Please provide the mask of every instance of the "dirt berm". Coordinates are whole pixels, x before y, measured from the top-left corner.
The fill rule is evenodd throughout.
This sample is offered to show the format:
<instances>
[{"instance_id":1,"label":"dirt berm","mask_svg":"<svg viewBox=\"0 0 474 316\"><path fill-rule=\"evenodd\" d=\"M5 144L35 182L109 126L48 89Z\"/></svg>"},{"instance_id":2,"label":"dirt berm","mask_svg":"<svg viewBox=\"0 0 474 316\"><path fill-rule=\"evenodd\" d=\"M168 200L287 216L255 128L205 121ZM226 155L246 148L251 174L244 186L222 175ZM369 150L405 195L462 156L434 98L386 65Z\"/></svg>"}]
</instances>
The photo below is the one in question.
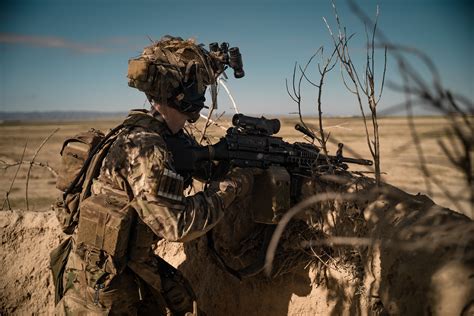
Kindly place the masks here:
<instances>
[{"instance_id":1,"label":"dirt berm","mask_svg":"<svg viewBox=\"0 0 474 316\"><path fill-rule=\"evenodd\" d=\"M184 273L194 287L201 308L209 315L360 315L375 314L415 315L474 315L474 222L466 217L439 206L423 195L411 195L387 185L380 191L374 192L372 182L350 177L345 182L319 179L318 183L308 183L304 189L306 197L336 188L340 192L358 193L361 198L353 201L323 201L313 205L288 225L277 249L273 270L274 278L267 278L262 272L240 280L223 269L209 248L209 235L186 245L161 241L156 252ZM52 314L54 293L49 267L49 252L64 238L58 227L55 215L51 211L33 212L16 210L0 212L1 245L0 252L0 315ZM242 202L231 210L213 232L214 247L228 267L237 270L252 263L258 255L267 226L253 223L244 206L252 201Z\"/></svg>"}]
</instances>

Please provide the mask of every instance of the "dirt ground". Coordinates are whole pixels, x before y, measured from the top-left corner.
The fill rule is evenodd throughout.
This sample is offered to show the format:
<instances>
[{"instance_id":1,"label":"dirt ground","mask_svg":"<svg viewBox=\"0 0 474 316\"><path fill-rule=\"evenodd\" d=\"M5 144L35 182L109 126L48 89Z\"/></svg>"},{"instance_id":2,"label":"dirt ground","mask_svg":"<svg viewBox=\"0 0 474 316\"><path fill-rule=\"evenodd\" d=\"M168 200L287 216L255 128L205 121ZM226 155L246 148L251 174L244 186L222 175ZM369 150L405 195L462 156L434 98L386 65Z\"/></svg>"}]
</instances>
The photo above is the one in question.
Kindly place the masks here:
<instances>
[{"instance_id":1,"label":"dirt ground","mask_svg":"<svg viewBox=\"0 0 474 316\"><path fill-rule=\"evenodd\" d=\"M292 269L272 281L259 276L240 281L226 272L211 258L204 237L186 245L161 241L157 249L158 254L180 270L192 283L203 309L210 315L361 315L373 314L414 315L424 314L447 315L470 315L473 311L474 289L472 279L474 272L474 232L472 206L469 201L469 189L458 171L453 168L438 146L438 141L447 138L445 131L447 124L443 118L416 118L416 124L422 143L428 171L442 186L427 182L420 168L419 156L411 138L410 130L404 118L381 119L382 170L384 174L384 181L394 186L390 194L372 196L365 186L356 188L367 199L361 204L321 204L319 211L328 216L317 229L326 237L337 236L356 236L377 241L365 247L337 247L324 256L320 255L321 248L311 248L315 255L310 261L299 258ZM54 291L48 267L49 253L65 237L58 228L56 218L48 208L57 195L54 175L45 168L34 166L29 181L29 211L25 210L25 192L28 164L20 169L9 195L10 206L14 211L0 211L1 246L0 251L0 315L52 314ZM0 125L0 160L11 165L19 160L27 142L24 160L29 162L41 143L54 129L59 128L36 157L36 161L57 168L61 143L64 138L91 127L105 130L117 124L119 120L97 122L11 123ZM334 143L343 142L346 149L345 156L370 158L361 122L355 118L334 118L325 121ZM284 118L280 136L289 141L301 141L302 137L293 129L296 119ZM17 166L0 171L0 194L9 191ZM216 236L236 223L232 214L240 214L245 207L237 206L215 231ZM241 264L247 259L228 252L226 261ZM237 236L231 248L247 245L248 241ZM321 191L321 185L315 182L309 191L310 195ZM351 164L350 170L370 172L368 168ZM219 135L224 132L218 128L211 128L211 135ZM302 230L297 226L293 230L296 235L301 235ZM335 154L336 145L329 146L330 154ZM467 216L458 215L442 207L447 207ZM308 124L315 126L316 122L313 118ZM353 188L343 187L348 192Z\"/></svg>"},{"instance_id":2,"label":"dirt ground","mask_svg":"<svg viewBox=\"0 0 474 316\"><path fill-rule=\"evenodd\" d=\"M390 186L383 195L371 193L370 187L356 184L356 191L365 199L354 203L333 204L325 202L313 208L328 216L321 218L324 226L313 225L310 230L323 232L328 240L333 236L358 236L359 240L371 240L366 246L324 247L313 246L309 248L314 254L309 261L300 248L298 258L294 257L295 252L286 252L302 232L297 220L285 230L292 231L292 238L281 238L282 251L294 259L284 273L269 279L261 274L239 280L224 270L211 255L205 236L187 244L163 241L158 242L157 253L182 272L192 285L199 301L199 307L209 315L420 315L471 315L474 311L474 284L471 279L474 274L474 222L467 217L438 206L424 195L411 195ZM42 212L13 210L0 212L1 243L0 256L0 311L2 315L52 315L54 310L54 288L49 268L49 254L65 236L60 232L54 213L50 211ZM216 248L235 248L240 254L233 252L220 252L226 262L236 268L246 265L252 256L241 252L242 247L249 248L248 238L234 234L232 239L226 239L230 227L243 224L255 230L259 224L253 223L250 216L241 216L251 202L251 197L227 211L225 218L214 230ZM312 194L316 194L330 183L322 184L318 181L310 186ZM357 181L342 189L349 191ZM274 270L283 264L274 262Z\"/></svg>"}]
</instances>

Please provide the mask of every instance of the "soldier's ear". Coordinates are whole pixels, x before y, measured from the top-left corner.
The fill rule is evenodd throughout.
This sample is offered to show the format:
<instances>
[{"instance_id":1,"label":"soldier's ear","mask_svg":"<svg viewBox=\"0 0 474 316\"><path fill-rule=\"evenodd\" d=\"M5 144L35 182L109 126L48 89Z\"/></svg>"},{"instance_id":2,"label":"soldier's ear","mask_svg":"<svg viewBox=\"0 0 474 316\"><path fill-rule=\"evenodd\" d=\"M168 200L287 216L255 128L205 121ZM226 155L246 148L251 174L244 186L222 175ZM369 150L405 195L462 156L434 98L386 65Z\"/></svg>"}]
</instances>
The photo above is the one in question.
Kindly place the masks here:
<instances>
[{"instance_id":1,"label":"soldier's ear","mask_svg":"<svg viewBox=\"0 0 474 316\"><path fill-rule=\"evenodd\" d=\"M158 112L162 114L166 111L166 110L162 104L155 102L153 104L153 108Z\"/></svg>"}]
</instances>

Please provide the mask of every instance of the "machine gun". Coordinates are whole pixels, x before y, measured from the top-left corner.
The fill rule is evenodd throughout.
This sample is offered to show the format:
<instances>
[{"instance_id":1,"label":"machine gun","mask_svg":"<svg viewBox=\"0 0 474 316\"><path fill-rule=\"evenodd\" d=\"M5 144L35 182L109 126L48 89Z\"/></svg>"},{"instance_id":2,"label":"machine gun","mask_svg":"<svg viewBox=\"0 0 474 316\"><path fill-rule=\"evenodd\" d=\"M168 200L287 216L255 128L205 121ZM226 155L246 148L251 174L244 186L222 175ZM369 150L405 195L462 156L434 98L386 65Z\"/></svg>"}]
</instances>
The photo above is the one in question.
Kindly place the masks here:
<instances>
[{"instance_id":1,"label":"machine gun","mask_svg":"<svg viewBox=\"0 0 474 316\"><path fill-rule=\"evenodd\" d=\"M280 121L276 119L256 118L239 114L235 114L232 120L233 126L227 130L226 134L217 144L208 146L180 146L176 142L169 148L175 148L173 155L176 169L186 171L192 174L194 169L200 162L209 161L225 161L232 167L251 167L264 169L263 173L255 176L252 201L249 205L253 221L264 225L264 235L261 248L255 261L251 264L239 270L233 270L215 249L212 231L207 233L208 246L217 261L225 270L239 279L255 275L263 269L267 246L276 224L288 209L301 199L301 187L305 178L312 178L315 171L327 171L331 168L341 168L346 170L349 163L371 166L373 161L361 159L343 157L342 144L340 144L336 156L325 156L315 145L300 142L290 143L283 141L281 137L273 136L280 131ZM295 128L314 139L314 135L302 126L298 124Z\"/></svg>"},{"instance_id":2,"label":"machine gun","mask_svg":"<svg viewBox=\"0 0 474 316\"><path fill-rule=\"evenodd\" d=\"M373 161L361 159L343 157L341 149L336 156L327 156L320 152L319 148L314 145L307 143L297 142L292 144L284 141L280 137L272 136L280 131L280 121L277 119L256 118L239 114L233 116L232 122L234 126L228 129L225 137L220 142L213 146L208 150L202 150L196 154L196 159L229 160L233 166L242 167L254 167L266 169L272 166L280 166L284 167L292 174L297 174L308 175L314 170L332 167L340 167L344 169L349 168L345 163L350 163L371 166ZM311 135L311 132L307 130L302 126L298 124L294 127L307 135Z\"/></svg>"},{"instance_id":3,"label":"machine gun","mask_svg":"<svg viewBox=\"0 0 474 316\"><path fill-rule=\"evenodd\" d=\"M192 169L198 162L207 160L216 161L228 161L232 167L251 167L265 169L263 175L257 176L254 194L260 196L272 196L272 200L258 198L255 208L260 210L253 213L257 222L273 223L277 222L280 216L296 202L300 194L302 179L311 177L315 171L323 171L335 168L348 169L347 163L371 166L371 160L344 157L341 143L336 156L324 155L315 145L300 142L290 143L283 141L281 137L274 136L280 129L280 121L276 119L257 118L235 113L232 119L233 127L228 129L225 136L215 145L179 149L180 155L174 155L177 169ZM295 128L311 137L311 132L298 124Z\"/></svg>"}]
</instances>

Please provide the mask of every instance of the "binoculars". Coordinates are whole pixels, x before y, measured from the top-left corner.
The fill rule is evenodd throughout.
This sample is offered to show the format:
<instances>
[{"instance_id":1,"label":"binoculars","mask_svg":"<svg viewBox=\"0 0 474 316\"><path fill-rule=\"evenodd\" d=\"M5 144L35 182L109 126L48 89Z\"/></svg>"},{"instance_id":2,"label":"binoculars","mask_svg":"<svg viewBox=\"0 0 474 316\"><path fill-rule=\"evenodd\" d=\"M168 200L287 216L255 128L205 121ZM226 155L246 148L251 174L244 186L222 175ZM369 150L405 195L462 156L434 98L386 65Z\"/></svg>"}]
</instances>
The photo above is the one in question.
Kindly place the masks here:
<instances>
[{"instance_id":1,"label":"binoculars","mask_svg":"<svg viewBox=\"0 0 474 316\"><path fill-rule=\"evenodd\" d=\"M243 69L242 57L238 47L233 47L229 48L229 43L224 42L220 45L216 42L209 44L209 47L211 54L218 55L221 62L226 65L230 66L234 71L234 77L238 79L244 77L245 73Z\"/></svg>"}]
</instances>

